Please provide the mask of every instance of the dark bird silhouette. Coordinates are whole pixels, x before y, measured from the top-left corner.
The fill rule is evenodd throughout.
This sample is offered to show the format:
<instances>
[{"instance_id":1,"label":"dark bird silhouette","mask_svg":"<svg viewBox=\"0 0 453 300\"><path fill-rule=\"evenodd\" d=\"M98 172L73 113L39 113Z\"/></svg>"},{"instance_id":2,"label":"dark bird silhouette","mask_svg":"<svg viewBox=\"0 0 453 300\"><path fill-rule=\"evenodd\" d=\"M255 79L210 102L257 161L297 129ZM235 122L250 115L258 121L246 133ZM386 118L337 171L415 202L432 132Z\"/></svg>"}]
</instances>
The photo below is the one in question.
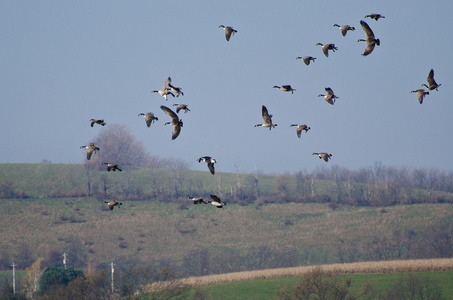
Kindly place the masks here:
<instances>
[{"instance_id":1,"label":"dark bird silhouette","mask_svg":"<svg viewBox=\"0 0 453 300\"><path fill-rule=\"evenodd\" d=\"M171 79L169 76L168 78L165 82L163 88L160 90L155 90L151 92L153 93L157 93L163 97L164 97L165 100L168 100L167 96L170 95L174 97L176 96L170 91Z\"/></svg>"},{"instance_id":2,"label":"dark bird silhouette","mask_svg":"<svg viewBox=\"0 0 453 300\"><path fill-rule=\"evenodd\" d=\"M430 91L435 89L437 92L439 86L440 88L441 84L437 84L435 80L434 79L434 71L435 70L431 69L428 75L427 80L427 81L429 85L423 84L421 85L424 86Z\"/></svg>"},{"instance_id":3,"label":"dark bird silhouette","mask_svg":"<svg viewBox=\"0 0 453 300\"><path fill-rule=\"evenodd\" d=\"M326 152L323 152L319 153L313 153L313 155L318 155L319 158L325 160L323 161L328 162L329 158L330 160L332 156L332 154L324 153Z\"/></svg>"},{"instance_id":4,"label":"dark bird silhouette","mask_svg":"<svg viewBox=\"0 0 453 300\"><path fill-rule=\"evenodd\" d=\"M418 89L410 92L413 93L417 93L418 100L420 104L422 104L425 96L430 94L429 93L429 92L424 89Z\"/></svg>"},{"instance_id":5,"label":"dark bird silhouette","mask_svg":"<svg viewBox=\"0 0 453 300\"><path fill-rule=\"evenodd\" d=\"M145 120L147 127L150 127L153 122L158 120L157 116L156 118L154 114L154 113L149 112L147 113L142 113L138 114L138 116L142 116L146 119Z\"/></svg>"},{"instance_id":6,"label":"dark bird silhouette","mask_svg":"<svg viewBox=\"0 0 453 300\"><path fill-rule=\"evenodd\" d=\"M336 45L331 43L327 44L318 43L315 45L320 45L322 46L322 50L325 56L327 57L329 56L328 51L331 50L334 52L336 51L334 50L338 50L338 48L334 46Z\"/></svg>"},{"instance_id":7,"label":"dark bird silhouette","mask_svg":"<svg viewBox=\"0 0 453 300\"><path fill-rule=\"evenodd\" d=\"M183 127L183 121L178 118L177 114L167 107L162 105L162 106L159 107L171 118L171 121L170 122L166 122L165 125L171 124L172 126L173 124L172 139L173 140L175 140L179 135L181 131L181 127Z\"/></svg>"},{"instance_id":8,"label":"dark bird silhouette","mask_svg":"<svg viewBox=\"0 0 453 300\"><path fill-rule=\"evenodd\" d=\"M204 201L203 198L204 197L193 197L190 196L186 197L186 198L193 201L193 204L199 204L203 203L206 204L208 203Z\"/></svg>"},{"instance_id":9,"label":"dark bird silhouette","mask_svg":"<svg viewBox=\"0 0 453 300\"><path fill-rule=\"evenodd\" d=\"M121 172L122 171L118 166L118 164L112 164L104 162L104 163L101 164L106 165L107 165L107 170L108 172L113 171L117 171L117 170Z\"/></svg>"},{"instance_id":10,"label":"dark bird silhouette","mask_svg":"<svg viewBox=\"0 0 453 300\"><path fill-rule=\"evenodd\" d=\"M367 23L361 20L360 23L363 29L367 36L367 38L366 40L362 39L359 39L358 42L362 41L365 42L366 42L367 46L365 49L364 53L361 55L365 56L369 55L374 49L376 45L378 46L380 45L380 41L379 39L375 39L374 33L373 32Z\"/></svg>"},{"instance_id":11,"label":"dark bird silhouette","mask_svg":"<svg viewBox=\"0 0 453 300\"><path fill-rule=\"evenodd\" d=\"M92 128L94 125L94 124L98 124L102 126L105 126L106 124L102 118L102 120L90 119L91 125Z\"/></svg>"},{"instance_id":12,"label":"dark bird silhouette","mask_svg":"<svg viewBox=\"0 0 453 300\"><path fill-rule=\"evenodd\" d=\"M334 105L335 101L340 97L335 96L333 91L330 87L326 87L325 90L328 93L326 94L319 94L318 97L324 97L326 102L330 103L328 104Z\"/></svg>"},{"instance_id":13,"label":"dark bird silhouette","mask_svg":"<svg viewBox=\"0 0 453 300\"><path fill-rule=\"evenodd\" d=\"M212 198L212 202L211 200L208 200L208 203L213 205L217 207L218 208L224 208L222 207L226 205L227 204L219 199L221 198L219 198L215 195L211 194L210 197Z\"/></svg>"},{"instance_id":14,"label":"dark bird silhouette","mask_svg":"<svg viewBox=\"0 0 453 300\"><path fill-rule=\"evenodd\" d=\"M339 28L343 36L346 36L347 32L350 31L354 31L355 29L356 28L348 25L343 25L341 26L337 24L332 25Z\"/></svg>"},{"instance_id":15,"label":"dark bird silhouette","mask_svg":"<svg viewBox=\"0 0 453 300\"><path fill-rule=\"evenodd\" d=\"M268 130L270 130L276 126L277 126L277 124L273 124L272 121L272 115L268 113L268 111L267 109L263 104L262 109L262 117L264 121L264 123L262 124L257 124L253 127L265 127L270 129Z\"/></svg>"},{"instance_id":16,"label":"dark bird silhouette","mask_svg":"<svg viewBox=\"0 0 453 300\"><path fill-rule=\"evenodd\" d=\"M364 16L366 17L364 18L368 18L375 19L377 22L380 18L384 18L386 17L380 14L373 13L369 15Z\"/></svg>"},{"instance_id":17,"label":"dark bird silhouette","mask_svg":"<svg viewBox=\"0 0 453 300\"><path fill-rule=\"evenodd\" d=\"M316 58L311 56L305 56L303 57L296 57L296 61L298 59L302 59L304 63L308 66L310 63L310 61L313 61L314 62Z\"/></svg>"},{"instance_id":18,"label":"dark bird silhouette","mask_svg":"<svg viewBox=\"0 0 453 300\"><path fill-rule=\"evenodd\" d=\"M104 203L107 203L110 210L113 210L115 206L118 206L119 209L120 205L122 205L122 203L121 203L116 200L112 200L110 201L104 201Z\"/></svg>"},{"instance_id":19,"label":"dark bird silhouette","mask_svg":"<svg viewBox=\"0 0 453 300\"><path fill-rule=\"evenodd\" d=\"M225 37L227 41L229 41L231 36L235 34L233 33L237 33L237 30L236 30L229 26L220 25L219 28L223 28L225 32Z\"/></svg>"},{"instance_id":20,"label":"dark bird silhouette","mask_svg":"<svg viewBox=\"0 0 453 300\"><path fill-rule=\"evenodd\" d=\"M300 124L302 125L296 124L291 124L290 127L292 127L297 126L296 131L297 137L300 138L301 138L301 134L303 130L304 131L307 133L311 128L309 127L305 124Z\"/></svg>"},{"instance_id":21,"label":"dark bird silhouette","mask_svg":"<svg viewBox=\"0 0 453 300\"><path fill-rule=\"evenodd\" d=\"M217 161L209 156L205 156L197 159L198 162L200 163L202 161L206 162L209 169L212 175L213 174L214 176L215 172L214 164Z\"/></svg>"},{"instance_id":22,"label":"dark bird silhouette","mask_svg":"<svg viewBox=\"0 0 453 300\"><path fill-rule=\"evenodd\" d=\"M93 153L95 153L100 150L99 147L96 146L96 143L90 143L87 145L79 147L82 148L80 149L85 148L87 149L87 160L90 160Z\"/></svg>"},{"instance_id":23,"label":"dark bird silhouette","mask_svg":"<svg viewBox=\"0 0 453 300\"><path fill-rule=\"evenodd\" d=\"M178 114L180 110L184 110L184 113L186 113L191 110L187 107L189 106L185 104L173 104L173 106L177 106L176 111Z\"/></svg>"},{"instance_id":24,"label":"dark bird silhouette","mask_svg":"<svg viewBox=\"0 0 453 300\"><path fill-rule=\"evenodd\" d=\"M281 86L275 86L272 88L277 88L283 91L287 92L291 92L293 95L293 92L296 90L292 88L291 85L283 85Z\"/></svg>"}]
</instances>

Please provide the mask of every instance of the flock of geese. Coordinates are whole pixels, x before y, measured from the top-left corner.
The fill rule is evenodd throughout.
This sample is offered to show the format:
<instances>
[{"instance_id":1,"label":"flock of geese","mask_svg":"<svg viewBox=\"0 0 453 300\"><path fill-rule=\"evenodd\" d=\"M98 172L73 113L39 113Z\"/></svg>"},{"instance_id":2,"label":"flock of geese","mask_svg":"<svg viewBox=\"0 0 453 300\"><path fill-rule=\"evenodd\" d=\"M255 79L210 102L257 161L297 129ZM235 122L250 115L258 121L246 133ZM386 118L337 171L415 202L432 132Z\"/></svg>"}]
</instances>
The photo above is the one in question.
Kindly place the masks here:
<instances>
[{"instance_id":1,"label":"flock of geese","mask_svg":"<svg viewBox=\"0 0 453 300\"><path fill-rule=\"evenodd\" d=\"M162 105L160 107L165 114L171 119L163 125L172 125L172 140L174 140L180 135L183 124L182 119L177 115L183 110L185 114L190 111L187 104L173 104L176 108L176 112L166 106ZM375 37L374 33L370 27L365 21L361 20L360 24L366 35L366 39L360 39L356 42L366 42L366 48L361 56L367 56L371 54L376 46L380 46L380 40ZM172 85L171 77L168 77L163 86L160 90L153 90L152 93L157 93L167 101L169 96L175 97L184 96L182 88ZM417 93L419 103L422 104L425 96L429 95L429 91L437 90L441 85L434 80L434 70L431 69L427 78L428 85L422 84L428 91L423 88L411 91L411 93ZM211 194L210 196L212 200L204 201L202 197L186 197L195 204L212 204L218 208L222 208L227 204L215 195ZM264 123L256 124L255 127L264 127L270 130L278 126L272 122L272 115L263 104L261 113ZM319 94L318 97L323 97L328 104L333 105L339 97L334 94L332 88L326 86L324 94ZM197 159L198 162L205 162L211 174L215 175L215 169L214 164L218 162L213 158L209 156L204 156ZM335 52L339 49L332 43L325 44L317 43L322 49L323 54L329 58L329 51ZM152 123L159 120L153 112L137 114L140 116L144 116L147 127L151 127ZM93 154L100 150L95 143L88 143L90 144L79 147L87 149L87 160L90 160ZM296 127L296 134L299 139L304 130L306 134L311 128L306 124L291 124L290 127ZM238 31L230 26L219 25L225 32L225 37L227 41ZM348 25L342 25L334 24L333 27L338 27L342 35L346 36L349 31L354 31L355 27ZM333 154L325 152L314 152L313 155L317 155L321 159L327 162L332 158ZM289 85L284 85L278 86L276 85L272 87L282 91L294 93L296 90ZM311 62L315 62L316 57L308 56L304 56L295 58L300 59L308 66ZM107 165L107 171L123 171L115 164L104 162L103 165ZM90 119L91 128L96 124L104 127L106 124L103 119ZM109 208L113 210L115 206L119 207L123 204L114 200L106 202ZM364 17L369 18L377 21L382 18L386 18L382 15L373 13Z\"/></svg>"}]
</instances>

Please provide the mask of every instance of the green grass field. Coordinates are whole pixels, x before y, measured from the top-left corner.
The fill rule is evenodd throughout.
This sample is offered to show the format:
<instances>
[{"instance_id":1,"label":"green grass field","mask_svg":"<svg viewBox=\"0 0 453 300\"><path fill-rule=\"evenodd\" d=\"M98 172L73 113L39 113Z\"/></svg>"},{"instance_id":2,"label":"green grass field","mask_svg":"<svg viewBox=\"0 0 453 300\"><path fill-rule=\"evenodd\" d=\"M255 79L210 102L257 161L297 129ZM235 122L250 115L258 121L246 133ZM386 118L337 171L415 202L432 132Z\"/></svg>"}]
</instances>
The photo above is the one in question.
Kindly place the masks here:
<instances>
[{"instance_id":1,"label":"green grass field","mask_svg":"<svg viewBox=\"0 0 453 300\"><path fill-rule=\"evenodd\" d=\"M277 290L286 286L293 286L299 282L300 277L287 277L285 278L262 279L258 280L236 282L214 285L209 287L209 294L212 299L226 300L243 299L251 300L260 299L262 300L273 299ZM398 278L408 273L377 273L375 274L349 274L341 275L352 279L351 289L353 293L359 293L360 289L365 281L369 281L375 286L380 294L392 287L398 282ZM427 276L433 281L437 283L442 290L443 299L453 299L453 271L441 271L439 272L421 272L416 274L422 276Z\"/></svg>"}]
</instances>

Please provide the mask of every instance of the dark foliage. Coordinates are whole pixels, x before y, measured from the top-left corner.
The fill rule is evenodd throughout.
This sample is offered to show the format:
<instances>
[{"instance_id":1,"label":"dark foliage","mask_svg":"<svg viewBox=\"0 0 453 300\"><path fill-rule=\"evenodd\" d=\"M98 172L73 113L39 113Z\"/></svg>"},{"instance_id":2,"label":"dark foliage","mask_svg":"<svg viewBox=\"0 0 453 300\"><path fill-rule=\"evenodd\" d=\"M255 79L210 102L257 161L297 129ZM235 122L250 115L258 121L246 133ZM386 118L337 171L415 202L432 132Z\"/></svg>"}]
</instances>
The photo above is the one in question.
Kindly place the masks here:
<instances>
[{"instance_id":1,"label":"dark foliage","mask_svg":"<svg viewBox=\"0 0 453 300\"><path fill-rule=\"evenodd\" d=\"M84 276L82 271L71 268L64 269L64 268L53 266L49 266L43 273L40 280L40 285L39 294L45 294L52 290L56 290L62 286L66 286L70 282L80 276Z\"/></svg>"}]
</instances>

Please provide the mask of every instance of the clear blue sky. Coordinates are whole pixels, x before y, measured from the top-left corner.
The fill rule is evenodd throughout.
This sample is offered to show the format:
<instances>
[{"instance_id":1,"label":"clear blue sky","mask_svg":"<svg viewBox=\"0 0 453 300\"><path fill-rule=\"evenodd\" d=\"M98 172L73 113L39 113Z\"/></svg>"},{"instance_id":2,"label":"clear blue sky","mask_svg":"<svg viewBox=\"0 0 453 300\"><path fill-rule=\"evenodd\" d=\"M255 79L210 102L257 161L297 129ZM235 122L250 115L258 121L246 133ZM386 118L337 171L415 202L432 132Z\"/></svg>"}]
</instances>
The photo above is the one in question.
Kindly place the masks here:
<instances>
[{"instance_id":1,"label":"clear blue sky","mask_svg":"<svg viewBox=\"0 0 453 300\"><path fill-rule=\"evenodd\" d=\"M206 155L216 157L218 171L253 172L254 168L265 173L296 172L334 164L351 169L372 166L377 160L388 166L426 167L453 170L452 150L453 100L449 93L453 75L451 16L453 1L260 1L0 1L0 139L0 163L38 163L45 159L58 163L82 163L86 153L78 147L92 141L102 128L89 126L90 118L103 118L108 123L126 124L133 135L144 143L151 154L186 161L192 169L207 171L206 165L197 163L196 158ZM158 107L180 102L188 104L192 112L182 115L184 126L177 140L171 141L171 128L163 125L169 118ZM435 79L443 86L426 97L422 106L410 91L421 87L432 67L435 71ZM365 36L359 21L365 19L382 43L368 57L361 56L366 44L356 42ZM184 96L167 101L150 91L160 89L169 75L175 85L183 88ZM265 104L278 127L271 131L253 126L262 122L260 107ZM317 96L329 85L340 98L333 107ZM155 112L160 120L147 129L139 112ZM326 59L317 43L335 43L339 50ZM299 140L291 123L307 123L312 129ZM343 37L333 23L354 25L356 30ZM220 24L232 26L239 32L227 42ZM333 153L332 161L327 164L313 155L313 151ZM307 66L295 57L307 55L318 57L316 62ZM290 83L296 91L293 95L271 87ZM381 13L387 18L377 21L363 18L369 13Z\"/></svg>"}]
</instances>

